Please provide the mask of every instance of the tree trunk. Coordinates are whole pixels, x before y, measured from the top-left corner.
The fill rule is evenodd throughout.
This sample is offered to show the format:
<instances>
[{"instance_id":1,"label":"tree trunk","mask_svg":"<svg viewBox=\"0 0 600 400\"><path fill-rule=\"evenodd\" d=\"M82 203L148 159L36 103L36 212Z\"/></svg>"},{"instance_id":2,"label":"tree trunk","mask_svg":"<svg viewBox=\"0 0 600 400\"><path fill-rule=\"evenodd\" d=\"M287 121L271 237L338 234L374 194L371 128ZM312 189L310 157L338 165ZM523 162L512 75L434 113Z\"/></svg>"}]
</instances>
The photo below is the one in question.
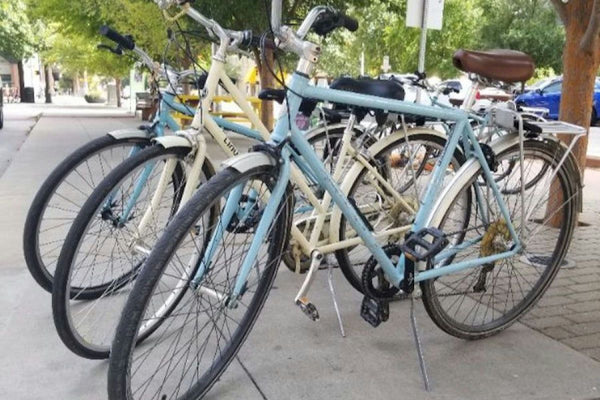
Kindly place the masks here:
<instances>
[{"instance_id":1,"label":"tree trunk","mask_svg":"<svg viewBox=\"0 0 600 400\"><path fill-rule=\"evenodd\" d=\"M269 69L269 65L271 70L275 71L273 50L269 48L265 48L264 58L256 60L259 69L260 83L261 89L270 88L274 88L275 80ZM273 101L263 101L261 105L261 119L266 128L270 131L274 128Z\"/></svg>"},{"instance_id":2,"label":"tree trunk","mask_svg":"<svg viewBox=\"0 0 600 400\"><path fill-rule=\"evenodd\" d=\"M87 70L84 70L83 75L83 94L84 96L88 94L88 87L89 89L88 82L88 75Z\"/></svg>"},{"instance_id":3,"label":"tree trunk","mask_svg":"<svg viewBox=\"0 0 600 400\"><path fill-rule=\"evenodd\" d=\"M563 78L559 119L563 121L572 123L588 129L588 135L579 139L573 150L574 155L580 168L582 179L585 169L589 130L591 120L593 99L596 75L600 64L600 47L598 37L598 30L593 28L597 22L596 9L594 5L595 0L579 0L566 3L554 0L555 7L565 26L566 41L563 53ZM562 212L552 213L550 203L558 206L566 200L556 193L560 193L559 183L556 179L551 185L550 194L554 193L548 204L547 213L550 225L558 226L563 217ZM574 139L571 135L559 135L560 139L568 144ZM586 34L589 28L592 31ZM584 41L585 36L589 37Z\"/></svg>"},{"instance_id":4,"label":"tree trunk","mask_svg":"<svg viewBox=\"0 0 600 400\"><path fill-rule=\"evenodd\" d=\"M21 98L23 94L25 85L24 80L24 70L23 61L19 60L17 65L18 69L19 83L19 91L18 95L20 99Z\"/></svg>"},{"instance_id":5,"label":"tree trunk","mask_svg":"<svg viewBox=\"0 0 600 400\"><path fill-rule=\"evenodd\" d=\"M77 72L75 72L73 79L73 95L78 96L80 96L81 92L80 84L79 79L79 73Z\"/></svg>"},{"instance_id":6,"label":"tree trunk","mask_svg":"<svg viewBox=\"0 0 600 400\"><path fill-rule=\"evenodd\" d=\"M122 83L121 78L115 78L116 93L117 101L117 107L121 108L120 107L122 106L121 97L121 93L122 87L121 89Z\"/></svg>"},{"instance_id":7,"label":"tree trunk","mask_svg":"<svg viewBox=\"0 0 600 400\"><path fill-rule=\"evenodd\" d=\"M591 119L595 81L600 59L597 42L592 52L583 51L580 44L586 30L587 24L580 23L589 19L593 1L576 1L575 7L571 7L569 18L570 22L566 27L566 43L563 54L563 67L564 71L559 118L561 120L589 128ZM588 139L587 135L578 141L573 151L583 174L585 168ZM564 136L560 138L568 144L572 140L571 136Z\"/></svg>"},{"instance_id":8,"label":"tree trunk","mask_svg":"<svg viewBox=\"0 0 600 400\"><path fill-rule=\"evenodd\" d=\"M44 68L45 92L45 103L49 104L52 103L53 84L53 80L52 71L50 66L46 64L44 64Z\"/></svg>"}]
</instances>

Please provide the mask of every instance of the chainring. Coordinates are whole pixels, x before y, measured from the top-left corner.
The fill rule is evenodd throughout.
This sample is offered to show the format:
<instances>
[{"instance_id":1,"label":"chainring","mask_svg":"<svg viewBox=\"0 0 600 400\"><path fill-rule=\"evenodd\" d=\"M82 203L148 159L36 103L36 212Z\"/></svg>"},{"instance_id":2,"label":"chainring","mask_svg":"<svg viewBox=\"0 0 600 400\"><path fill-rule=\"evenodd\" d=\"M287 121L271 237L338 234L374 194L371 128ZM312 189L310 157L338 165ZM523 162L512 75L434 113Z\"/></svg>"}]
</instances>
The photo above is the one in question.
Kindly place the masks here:
<instances>
[{"instance_id":1,"label":"chainring","mask_svg":"<svg viewBox=\"0 0 600 400\"><path fill-rule=\"evenodd\" d=\"M377 261L372 255L365 265L363 269L361 282L364 294L371 298L379 300L391 300L394 296L400 292L400 289L391 284L386 278L382 268L380 268ZM389 244L383 247L383 249L386 255L391 258L394 257L399 257L403 254L399 245L395 244ZM377 286L372 282L375 280L377 281Z\"/></svg>"}]
</instances>

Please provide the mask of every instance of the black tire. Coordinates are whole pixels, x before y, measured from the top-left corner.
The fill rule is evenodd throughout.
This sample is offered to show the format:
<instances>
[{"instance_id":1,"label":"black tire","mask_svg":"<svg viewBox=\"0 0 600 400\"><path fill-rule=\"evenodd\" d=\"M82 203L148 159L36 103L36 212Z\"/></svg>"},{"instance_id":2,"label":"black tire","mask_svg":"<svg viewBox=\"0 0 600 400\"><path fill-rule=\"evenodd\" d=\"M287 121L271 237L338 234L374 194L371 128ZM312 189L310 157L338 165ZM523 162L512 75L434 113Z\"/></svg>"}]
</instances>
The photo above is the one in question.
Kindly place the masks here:
<instances>
[{"instance_id":1,"label":"black tire","mask_svg":"<svg viewBox=\"0 0 600 400\"><path fill-rule=\"evenodd\" d=\"M525 169L526 175L551 165L544 179L538 179L539 186L530 188L525 203L520 203L520 194L508 194L514 191L500 191L505 199L518 233L526 240L524 250L513 257L426 281L421 282L425 308L436 325L449 334L462 339L481 339L495 334L507 328L536 304L553 280L567 252L576 222L578 188L573 184L575 171L565 162L552 182L552 175L564 151L557 143L550 141L526 141L524 145L526 162L533 160ZM470 257L496 254L511 248L512 244L502 217L495 217L499 214L495 199L482 199L488 206L486 213L492 217L486 225L477 215L470 217L476 225L466 227L467 239L473 243L470 247L456 254L454 258L457 262L465 261ZM452 223L452 211L455 206L455 200L436 213L434 222L441 231L456 232ZM498 155L500 170L519 157L519 146L516 145ZM526 204L526 235L521 235L520 217L521 204ZM478 179L477 172L470 182L465 183L458 193L474 190L473 180ZM500 180L499 184L520 186L520 177ZM456 244L463 243L465 235L458 241L453 241L452 234L448 233L448 238ZM520 165L512 170L520 176ZM476 238L483 238L480 242L472 242ZM564 200L553 201L562 195ZM556 202L556 209L548 208ZM477 207L471 207L474 212L478 213ZM429 265L428 270L439 266ZM544 245L551 247L543 250Z\"/></svg>"},{"instance_id":2,"label":"black tire","mask_svg":"<svg viewBox=\"0 0 600 400\"><path fill-rule=\"evenodd\" d=\"M138 250L136 245L151 249L170 219L177 210L185 182L183 161L190 151L187 147L164 148L157 145L138 152L116 168L101 182L85 204L70 229L65 241L70 246L64 246L60 255L56 272L52 300L54 320L59 335L67 347L79 356L95 359L107 358L112 338L127 292L131 288L147 254ZM137 225L150 203L157 182L163 170L163 162L168 159L174 160L176 164L169 181L157 210L143 237L138 238L136 232ZM127 221L120 221L117 216L127 207L130 197L122 194L130 190L134 191L138 181L147 168L152 169ZM204 182L215 173L207 160L203 166ZM82 288L75 296L69 296L73 291L72 285ZM91 300L86 303L79 300ZM110 206L107 199L112 199Z\"/></svg>"},{"instance_id":3,"label":"black tire","mask_svg":"<svg viewBox=\"0 0 600 400\"><path fill-rule=\"evenodd\" d=\"M342 272L349 283L358 291L362 293L362 268L370 256L370 252L362 245L336 251L335 256ZM409 142L416 142L423 147L425 153L424 157L431 157L433 153L437 153L437 156L441 155L441 150L445 147L446 140L434 135L423 133L418 133L410 136ZM400 149L407 144L404 138L399 139L372 156L376 160L385 160L389 157L388 153L396 149ZM347 195L356 201L356 192L363 183L364 179L368 172L366 168L362 169ZM394 187L398 188L399 194L408 194L413 195L411 180L404 182L391 182ZM424 172L426 163L432 163L434 159L429 158L417 164L415 171L415 176L418 182L420 177L427 179L426 175ZM457 149L451 162L455 173L464 162L464 155ZM339 232L340 232L340 241L345 240L347 235L346 231L351 229L344 216L342 216ZM361 247L363 250L363 259L359 261L353 260L349 253L352 251L360 251ZM382 173L382 176L387 177L388 183L391 178L391 167L387 167L387 163L385 163L388 173ZM423 189L426 185L421 184L418 188L419 198L423 193ZM365 217L372 223L372 216L376 219L381 216L375 214ZM372 193L376 195L376 191L372 190L365 192L366 196ZM391 242L389 240L394 238L388 238L388 243L397 243L401 238ZM412 178L412 174L406 173L410 175L408 178ZM359 206L364 203L357 202ZM417 204L419 199L414 199ZM380 243L384 245L387 243Z\"/></svg>"},{"instance_id":4,"label":"black tire","mask_svg":"<svg viewBox=\"0 0 600 400\"><path fill-rule=\"evenodd\" d=\"M256 264L252 271L257 273L256 288L252 299L246 299L252 293L254 278L248 278L237 307L229 308L229 297L238 268L246 253L242 250L230 253L241 255L231 260L223 250L224 259L214 258L204 274L198 289L186 289L190 296L179 307L157 316L153 310L161 310L165 291L161 290L172 275L172 264L181 263L180 250L188 256L183 261L192 271L186 275L180 275L181 268L176 267L176 289L183 278L188 288L211 236L198 232L198 220L216 207L220 210L224 198L238 185L247 188L246 183L251 181L265 187L271 187L270 179L276 176L274 167L257 167L243 174L231 168L222 171L201 188L175 217L153 250L130 295L118 326L112 347L108 375L108 392L110 400L145 398L155 390L148 388L157 381L156 373L166 375L156 395L166 398L201 399L216 382L237 353L251 330L265 302L276 275L281 256L288 239L292 215L291 189L285 197L290 200L282 202L267 239L262 259L266 259L264 267ZM248 230L238 231L235 227L227 226L225 237L233 237L237 244L251 242L246 236ZM215 351L207 338L200 347L196 342L206 333L229 333L229 339L218 339ZM143 321L153 323L152 337L136 347ZM210 298L215 298L201 289L212 285L220 291L221 297L214 301L218 309L214 310ZM186 240L196 252L190 262L186 247ZM202 359L206 354L213 359L206 369ZM175 360L166 368L160 366L165 359ZM205 315L208 321L204 324L193 318ZM224 273L224 283L211 276ZM154 295L159 296L158 307L152 306ZM235 313L237 309L244 315L232 317L226 313ZM167 353L155 354L164 345ZM173 384L177 385L173 394L169 392ZM194 365L197 372L188 374ZM138 381L147 386L138 388ZM188 235L191 229L197 236ZM204 300L209 304L196 305ZM178 331L177 323L184 324ZM179 355L186 354L184 362ZM155 359L160 367L154 368ZM142 353L143 357L137 356L136 351ZM223 270L233 267L233 272ZM175 382L166 381L171 377Z\"/></svg>"},{"instance_id":5,"label":"black tire","mask_svg":"<svg viewBox=\"0 0 600 400\"><path fill-rule=\"evenodd\" d=\"M55 263L58 258L58 252L64 242L61 238L65 237L71 223L95 187L95 183L100 181L115 167L125 159L116 158L114 163L110 163L107 167L104 175L90 185L78 188L79 196L71 196L66 200L57 195L63 183L67 183L72 174L82 174L78 170L83 164L105 152L111 152L118 147L145 147L151 144L151 140L147 138L136 138L116 139L108 134L93 140L76 150L59 164L46 179L35 196L29 209L25 222L23 238L23 247L26 264L32 276L40 286L48 292L52 292L55 268ZM40 232L44 217L49 208L53 209L50 213L58 213L64 211L64 215L59 213L57 218L68 221L64 223L59 222L59 226L46 228L48 230L59 229L58 238L50 242L51 249L42 249L46 246L40 238ZM64 208L57 204L68 200L69 206ZM55 251L57 252L56 256L49 254ZM79 288L74 288L74 293L79 291ZM56 206L52 201L57 201Z\"/></svg>"},{"instance_id":6,"label":"black tire","mask_svg":"<svg viewBox=\"0 0 600 400\"><path fill-rule=\"evenodd\" d=\"M598 119L596 109L594 108L592 108L591 119L590 125L593 127L596 125Z\"/></svg>"}]
</instances>

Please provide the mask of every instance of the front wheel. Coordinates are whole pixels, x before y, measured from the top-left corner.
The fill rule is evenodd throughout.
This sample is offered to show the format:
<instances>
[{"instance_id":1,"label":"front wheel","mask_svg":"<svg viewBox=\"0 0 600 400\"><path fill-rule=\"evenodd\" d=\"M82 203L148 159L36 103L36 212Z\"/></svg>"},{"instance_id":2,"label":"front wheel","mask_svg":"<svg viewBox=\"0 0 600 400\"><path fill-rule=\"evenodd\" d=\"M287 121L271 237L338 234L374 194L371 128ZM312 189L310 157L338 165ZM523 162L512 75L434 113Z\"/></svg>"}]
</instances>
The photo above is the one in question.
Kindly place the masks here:
<instances>
[{"instance_id":1,"label":"front wheel","mask_svg":"<svg viewBox=\"0 0 600 400\"><path fill-rule=\"evenodd\" d=\"M87 358L107 358L119 316L128 294L147 256L179 206L186 182L185 161L190 152L188 147L165 148L155 145L141 151L121 164L102 181L86 202L71 227L60 255L56 271L52 301L54 321L59 335L67 347L77 354ZM214 174L209 162L205 162L200 177L200 183L205 182ZM73 296L74 288L82 289Z\"/></svg>"},{"instance_id":2,"label":"front wheel","mask_svg":"<svg viewBox=\"0 0 600 400\"><path fill-rule=\"evenodd\" d=\"M151 144L151 138L137 137L117 139L109 135L105 135L89 142L72 153L55 168L46 179L36 194L29 209L24 226L23 247L26 264L31 275L40 286L48 292L52 292L54 277L58 256L70 227L85 202L99 183L103 179L118 165L137 151ZM82 289L74 286L72 296Z\"/></svg>"},{"instance_id":3,"label":"front wheel","mask_svg":"<svg viewBox=\"0 0 600 400\"><path fill-rule=\"evenodd\" d=\"M286 195L260 243L260 247L239 296L232 303L232 294L242 264L252 242L274 179L278 176L273 167L258 167L244 173L228 168L219 173L200 189L174 218L149 256L128 300L118 326L112 348L108 376L108 391L110 400L159 399L198 399L204 396L225 370L247 337L264 304L275 277L288 238L292 214L291 189ZM219 219L218 223L210 223L210 216L215 210L222 216L227 200L234 198L235 215L227 221ZM174 294L182 291L186 293L176 305L170 301ZM136 342L151 332L152 336L136 347Z\"/></svg>"},{"instance_id":4,"label":"front wheel","mask_svg":"<svg viewBox=\"0 0 600 400\"><path fill-rule=\"evenodd\" d=\"M511 325L537 302L553 280L567 252L576 222L578 188L574 184L573 174L577 173L566 163L557 168L564 153L563 147L552 141L525 141L524 146L524 160L522 166L518 143L497 155L499 166L495 174L506 176L497 183L523 248L514 256L421 282L424 305L432 320L445 332L462 339L480 339L497 333ZM482 179L480 170L454 187L454 193L447 193L450 199L435 212L431 224L446 233L451 246L460 249L455 256L428 266L428 269L442 268L450 263L466 262L510 251L514 245L508 226L500 211L498 203L491 190L474 183ZM475 204L469 207L469 224L464 225L464 207L458 200L471 192ZM532 182L532 177L537 177L535 184L525 188L525 197L521 194L522 182Z\"/></svg>"}]
</instances>

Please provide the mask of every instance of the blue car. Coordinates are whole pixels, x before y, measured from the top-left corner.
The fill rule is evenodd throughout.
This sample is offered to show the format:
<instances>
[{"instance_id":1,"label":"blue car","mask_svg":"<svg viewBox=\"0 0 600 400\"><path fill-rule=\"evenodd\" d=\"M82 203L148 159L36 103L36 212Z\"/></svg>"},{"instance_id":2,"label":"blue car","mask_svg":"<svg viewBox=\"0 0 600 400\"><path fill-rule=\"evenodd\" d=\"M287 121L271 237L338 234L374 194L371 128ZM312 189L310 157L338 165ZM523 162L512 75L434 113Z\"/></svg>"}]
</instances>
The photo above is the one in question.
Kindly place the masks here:
<instances>
[{"instance_id":1,"label":"blue car","mask_svg":"<svg viewBox=\"0 0 600 400\"><path fill-rule=\"evenodd\" d=\"M562 86L562 78L558 78L546 82L538 88L522 94L516 97L515 101L519 106L536 107L542 107L548 109L550 114L547 116L551 119L558 119ZM596 80L593 104L591 122L593 126L600 115L600 81Z\"/></svg>"}]
</instances>

